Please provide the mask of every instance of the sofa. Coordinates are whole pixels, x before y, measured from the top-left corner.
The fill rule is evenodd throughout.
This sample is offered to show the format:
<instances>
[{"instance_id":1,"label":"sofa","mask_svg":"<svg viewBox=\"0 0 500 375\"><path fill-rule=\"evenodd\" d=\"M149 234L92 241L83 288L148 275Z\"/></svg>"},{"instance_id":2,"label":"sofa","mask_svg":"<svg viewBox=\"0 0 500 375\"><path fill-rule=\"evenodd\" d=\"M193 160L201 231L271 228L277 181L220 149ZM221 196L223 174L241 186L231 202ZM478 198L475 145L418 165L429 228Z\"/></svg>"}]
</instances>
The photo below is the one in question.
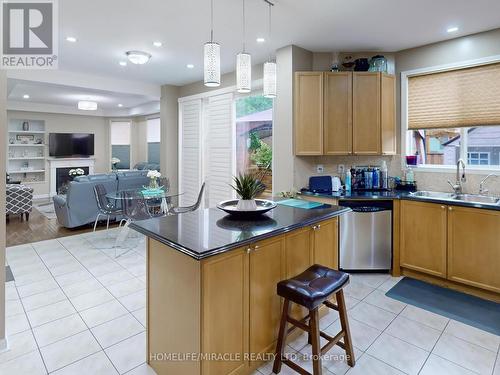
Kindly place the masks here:
<instances>
[{"instance_id":1,"label":"sofa","mask_svg":"<svg viewBox=\"0 0 500 375\"><path fill-rule=\"evenodd\" d=\"M55 195L53 199L55 210L59 224L67 228L73 228L95 222L98 213L99 213L93 187L97 184L102 184L108 192L136 189L149 184L149 180L147 176L148 170L142 171L132 171L103 174L99 174L77 177L71 182L65 195ZM121 217L113 217L110 219L121 219Z\"/></svg>"},{"instance_id":2,"label":"sofa","mask_svg":"<svg viewBox=\"0 0 500 375\"><path fill-rule=\"evenodd\" d=\"M160 171L160 164L158 163L140 162L136 164L135 164L133 169L138 170L155 170Z\"/></svg>"}]
</instances>

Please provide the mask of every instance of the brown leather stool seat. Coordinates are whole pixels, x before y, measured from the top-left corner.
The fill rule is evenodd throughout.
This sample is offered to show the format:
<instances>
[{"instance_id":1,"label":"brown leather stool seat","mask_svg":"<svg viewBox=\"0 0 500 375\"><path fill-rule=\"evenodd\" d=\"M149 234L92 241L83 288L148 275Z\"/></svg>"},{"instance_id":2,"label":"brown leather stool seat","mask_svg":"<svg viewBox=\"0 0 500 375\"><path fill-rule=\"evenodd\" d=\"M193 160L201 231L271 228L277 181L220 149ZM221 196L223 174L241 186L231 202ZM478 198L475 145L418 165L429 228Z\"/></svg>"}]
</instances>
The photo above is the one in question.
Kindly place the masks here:
<instances>
[{"instance_id":1,"label":"brown leather stool seat","mask_svg":"<svg viewBox=\"0 0 500 375\"><path fill-rule=\"evenodd\" d=\"M348 322L346 306L342 289L349 283L349 274L318 265L313 265L304 272L290 279L281 281L277 285L277 294L284 298L283 311L281 319L274 363L273 372L277 374L281 371L282 363L301 374L305 375L310 373L286 357L284 353L287 335L297 327L309 333L309 342L312 346L313 375L322 375L321 357L330 350L336 344L345 350L348 366L355 366L355 360ZM338 311L342 330L333 337L319 330L319 309L322 305ZM309 310L308 315L299 320L290 316L291 302L301 305ZM326 338L327 342L322 348L320 344L320 337ZM288 322L294 326L288 331L287 327ZM329 300L335 294L336 303Z\"/></svg>"},{"instance_id":2,"label":"brown leather stool seat","mask_svg":"<svg viewBox=\"0 0 500 375\"><path fill-rule=\"evenodd\" d=\"M281 281L277 285L277 291L278 295L307 308L311 310L322 304L326 300L334 293L343 288L349 281L349 274L331 269L320 265L313 265L304 272L290 279Z\"/></svg>"}]
</instances>

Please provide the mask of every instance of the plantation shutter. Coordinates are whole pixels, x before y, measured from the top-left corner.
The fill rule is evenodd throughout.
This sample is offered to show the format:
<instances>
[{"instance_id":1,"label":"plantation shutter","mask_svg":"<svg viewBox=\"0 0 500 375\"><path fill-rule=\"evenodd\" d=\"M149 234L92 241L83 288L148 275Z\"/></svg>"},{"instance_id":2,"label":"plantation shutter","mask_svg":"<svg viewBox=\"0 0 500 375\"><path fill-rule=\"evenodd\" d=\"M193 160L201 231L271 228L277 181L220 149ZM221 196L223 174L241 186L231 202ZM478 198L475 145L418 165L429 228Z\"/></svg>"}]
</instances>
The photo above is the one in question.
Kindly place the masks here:
<instances>
[{"instance_id":1,"label":"plantation shutter","mask_svg":"<svg viewBox=\"0 0 500 375\"><path fill-rule=\"evenodd\" d=\"M408 80L408 129L423 129L461 127L473 127L489 125L500 125L500 63L411 77Z\"/></svg>"},{"instance_id":2,"label":"plantation shutter","mask_svg":"<svg viewBox=\"0 0 500 375\"><path fill-rule=\"evenodd\" d=\"M234 127L233 98L232 93L208 97L207 128L206 137L207 151L205 154L207 158L206 176L208 199L209 207L215 207L220 201L234 198L234 194L231 186L234 173L234 156L235 140Z\"/></svg>"},{"instance_id":3,"label":"plantation shutter","mask_svg":"<svg viewBox=\"0 0 500 375\"><path fill-rule=\"evenodd\" d=\"M196 202L199 190L201 186L201 154L202 104L201 99L197 99L179 103L181 127L179 162L179 192L183 193L179 198L180 205L190 205Z\"/></svg>"}]
</instances>

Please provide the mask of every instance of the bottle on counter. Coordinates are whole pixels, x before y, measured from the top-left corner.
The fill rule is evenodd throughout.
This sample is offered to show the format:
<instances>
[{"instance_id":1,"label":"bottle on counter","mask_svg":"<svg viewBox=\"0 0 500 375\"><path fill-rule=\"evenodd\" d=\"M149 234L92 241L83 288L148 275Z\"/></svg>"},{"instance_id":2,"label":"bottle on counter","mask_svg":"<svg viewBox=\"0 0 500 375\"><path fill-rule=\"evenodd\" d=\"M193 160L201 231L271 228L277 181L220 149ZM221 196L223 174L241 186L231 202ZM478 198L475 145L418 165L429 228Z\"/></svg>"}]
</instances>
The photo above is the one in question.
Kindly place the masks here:
<instances>
[{"instance_id":1,"label":"bottle on counter","mask_svg":"<svg viewBox=\"0 0 500 375\"><path fill-rule=\"evenodd\" d=\"M373 189L379 189L380 187L380 170L379 172L378 168L373 168L372 186Z\"/></svg>"},{"instance_id":2,"label":"bottle on counter","mask_svg":"<svg viewBox=\"0 0 500 375\"><path fill-rule=\"evenodd\" d=\"M346 193L351 193L351 188L352 180L351 171L349 170L348 169L345 175L345 189Z\"/></svg>"},{"instance_id":3,"label":"bottle on counter","mask_svg":"<svg viewBox=\"0 0 500 375\"><path fill-rule=\"evenodd\" d=\"M387 165L385 161L382 161L382 163L380 169L380 185L382 189L387 189L388 187L388 172Z\"/></svg>"}]
</instances>

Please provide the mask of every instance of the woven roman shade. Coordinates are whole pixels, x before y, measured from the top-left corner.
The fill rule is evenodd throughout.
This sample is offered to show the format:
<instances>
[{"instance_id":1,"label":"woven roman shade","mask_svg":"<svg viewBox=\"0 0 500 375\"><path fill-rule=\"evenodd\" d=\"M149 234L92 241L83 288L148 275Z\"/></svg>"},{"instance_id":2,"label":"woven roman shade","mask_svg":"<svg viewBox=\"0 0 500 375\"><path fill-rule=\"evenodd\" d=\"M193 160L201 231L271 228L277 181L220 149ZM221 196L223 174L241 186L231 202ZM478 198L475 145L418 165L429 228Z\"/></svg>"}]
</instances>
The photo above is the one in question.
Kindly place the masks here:
<instances>
[{"instance_id":1,"label":"woven roman shade","mask_svg":"<svg viewBox=\"0 0 500 375\"><path fill-rule=\"evenodd\" d=\"M446 128L455 127L473 127L489 125L500 125L500 63L443 72L410 77L408 81L408 129L416 129Z\"/></svg>"}]
</instances>

